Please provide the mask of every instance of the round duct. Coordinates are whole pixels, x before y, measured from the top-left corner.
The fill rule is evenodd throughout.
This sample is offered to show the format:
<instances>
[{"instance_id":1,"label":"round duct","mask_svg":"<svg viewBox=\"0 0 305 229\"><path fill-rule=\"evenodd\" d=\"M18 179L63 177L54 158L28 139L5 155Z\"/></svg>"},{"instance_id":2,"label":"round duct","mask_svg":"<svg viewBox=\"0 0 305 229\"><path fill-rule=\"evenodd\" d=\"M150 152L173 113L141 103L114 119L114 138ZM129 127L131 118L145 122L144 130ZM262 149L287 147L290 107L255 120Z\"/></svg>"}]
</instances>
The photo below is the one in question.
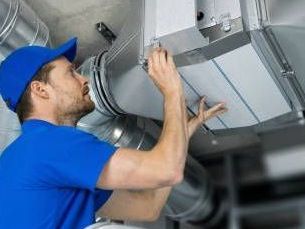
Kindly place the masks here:
<instances>
[{"instance_id":1,"label":"round duct","mask_svg":"<svg viewBox=\"0 0 305 229\"><path fill-rule=\"evenodd\" d=\"M0 62L4 59L13 51L17 48L28 45L39 45L46 46L49 41L49 31L45 24L41 21L30 7L26 3L21 0L1 0L0 3Z\"/></svg>"}]
</instances>

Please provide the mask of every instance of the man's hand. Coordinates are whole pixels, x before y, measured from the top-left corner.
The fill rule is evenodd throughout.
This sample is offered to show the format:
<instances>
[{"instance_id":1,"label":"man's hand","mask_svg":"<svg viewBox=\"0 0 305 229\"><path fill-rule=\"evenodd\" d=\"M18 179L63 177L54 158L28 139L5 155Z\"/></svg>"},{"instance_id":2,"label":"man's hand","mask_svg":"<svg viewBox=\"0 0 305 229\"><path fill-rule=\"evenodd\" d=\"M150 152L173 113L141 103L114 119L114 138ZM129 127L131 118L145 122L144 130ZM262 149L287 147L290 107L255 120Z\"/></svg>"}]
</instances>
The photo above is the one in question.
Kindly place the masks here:
<instances>
[{"instance_id":1,"label":"man's hand","mask_svg":"<svg viewBox=\"0 0 305 229\"><path fill-rule=\"evenodd\" d=\"M155 48L149 56L148 61L149 70L148 72L151 78L160 91L165 97L170 96L176 96L183 95L183 88L181 83L180 76L176 68L175 64L171 55L164 49L160 48ZM220 103L207 110L205 106L205 97L200 102L199 107L198 114L194 117L188 120L188 135L189 139L197 129L197 128L208 120L221 114L227 111L224 103Z\"/></svg>"},{"instance_id":2,"label":"man's hand","mask_svg":"<svg viewBox=\"0 0 305 229\"><path fill-rule=\"evenodd\" d=\"M197 115L193 117L188 120L188 135L190 139L191 137L198 128L199 126L203 124L208 120L219 115L224 113L227 112L228 109L225 107L225 103L219 103L210 108L211 109L206 110L205 101L206 98L204 96L200 101Z\"/></svg>"},{"instance_id":3,"label":"man's hand","mask_svg":"<svg viewBox=\"0 0 305 229\"><path fill-rule=\"evenodd\" d=\"M183 90L179 74L177 70L172 56L165 49L161 48L155 48L151 53L148 59L148 73L151 78L160 91L164 96L173 96L179 94L183 94Z\"/></svg>"}]
</instances>

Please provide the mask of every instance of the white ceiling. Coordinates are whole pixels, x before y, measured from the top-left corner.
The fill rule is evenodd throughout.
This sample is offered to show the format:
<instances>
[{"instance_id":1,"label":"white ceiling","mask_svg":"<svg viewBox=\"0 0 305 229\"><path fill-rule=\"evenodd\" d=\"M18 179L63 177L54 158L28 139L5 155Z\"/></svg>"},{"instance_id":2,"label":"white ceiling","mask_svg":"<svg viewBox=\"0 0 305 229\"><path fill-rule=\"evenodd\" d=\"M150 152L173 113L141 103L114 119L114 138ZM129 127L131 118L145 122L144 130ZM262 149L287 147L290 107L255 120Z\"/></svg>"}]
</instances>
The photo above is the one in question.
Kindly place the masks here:
<instances>
[{"instance_id":1,"label":"white ceiling","mask_svg":"<svg viewBox=\"0 0 305 229\"><path fill-rule=\"evenodd\" d=\"M95 24L102 21L113 30L114 33L118 34L124 22L124 20L128 12L130 0L77 0L79 1L71 0L25 0L45 23L49 28L53 45L57 45L65 41L70 37L75 36L79 37L79 45L77 62L79 63L83 61L86 57L97 54L101 50L107 49L109 47L109 43L96 31Z\"/></svg>"}]
</instances>

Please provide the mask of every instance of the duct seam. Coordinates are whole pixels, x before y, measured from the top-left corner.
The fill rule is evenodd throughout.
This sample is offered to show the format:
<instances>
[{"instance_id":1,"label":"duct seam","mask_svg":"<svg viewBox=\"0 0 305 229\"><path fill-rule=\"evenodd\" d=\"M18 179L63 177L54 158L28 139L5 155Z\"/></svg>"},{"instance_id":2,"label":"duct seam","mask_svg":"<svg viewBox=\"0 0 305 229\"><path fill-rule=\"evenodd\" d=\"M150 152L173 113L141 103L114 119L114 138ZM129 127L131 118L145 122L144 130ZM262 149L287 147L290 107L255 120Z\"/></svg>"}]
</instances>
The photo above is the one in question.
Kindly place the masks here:
<instances>
[{"instance_id":1,"label":"duct seam","mask_svg":"<svg viewBox=\"0 0 305 229\"><path fill-rule=\"evenodd\" d=\"M243 104L244 104L255 119L258 123L262 122L260 120L250 106L233 84L229 79L225 72L223 70L215 60L213 59L212 61L215 66L219 71L229 85L234 91L241 100Z\"/></svg>"},{"instance_id":2,"label":"duct seam","mask_svg":"<svg viewBox=\"0 0 305 229\"><path fill-rule=\"evenodd\" d=\"M197 91L185 78L181 73L179 73L181 77L181 78L184 82L185 84L189 86L194 93L198 96L198 100L199 100L201 96ZM216 117L225 128L228 129L228 127L224 122L218 115L217 117ZM191 114L196 115L196 114L191 108L187 108L193 113ZM202 129L206 128L209 129L206 125L202 125L201 127ZM209 108L209 107L206 103L205 105ZM209 131L211 131L210 129Z\"/></svg>"}]
</instances>

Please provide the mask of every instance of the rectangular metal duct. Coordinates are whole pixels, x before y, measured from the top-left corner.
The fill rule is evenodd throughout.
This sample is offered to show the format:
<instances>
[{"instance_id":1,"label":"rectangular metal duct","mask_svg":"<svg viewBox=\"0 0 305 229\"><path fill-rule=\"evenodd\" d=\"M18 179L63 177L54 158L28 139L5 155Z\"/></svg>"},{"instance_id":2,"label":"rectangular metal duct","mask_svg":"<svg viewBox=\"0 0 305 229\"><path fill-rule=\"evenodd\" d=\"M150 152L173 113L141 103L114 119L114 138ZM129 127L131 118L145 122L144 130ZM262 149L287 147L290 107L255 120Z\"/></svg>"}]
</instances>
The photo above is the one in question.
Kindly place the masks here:
<instances>
[{"instance_id":1,"label":"rectangular metal duct","mask_svg":"<svg viewBox=\"0 0 305 229\"><path fill-rule=\"evenodd\" d=\"M149 48L159 43L176 55L175 59L182 77L186 95L188 107L192 114L197 112L196 103L202 95L208 96L207 105L211 106L217 102L222 101L226 102L229 112L207 123L208 127L212 129L221 129L245 127L255 125L292 111L296 107L294 101L294 91L285 90L286 88L265 59L261 48L257 44L257 40L253 39L253 34L249 33L250 28L249 23L257 20L257 5L255 0L247 2L243 0L238 1L234 0L226 1L214 1L222 7L217 7L218 11L210 8L206 9L208 17L223 18L212 22L197 22L197 7L203 6L216 7L208 1L181 0L169 1L150 1L138 0L133 2L131 15L118 39L110 50L106 62L108 87L113 100L123 112L161 120L163 115L162 97L147 75L145 67L145 61ZM223 27L229 25L229 29ZM223 7L229 5L233 7Z\"/></svg>"},{"instance_id":2,"label":"rectangular metal duct","mask_svg":"<svg viewBox=\"0 0 305 229\"><path fill-rule=\"evenodd\" d=\"M240 0L244 24L249 33L253 45L268 69L275 79L278 85L289 98L291 105L297 110L303 110L305 107L305 82L304 78L305 70L303 61L305 58L305 48L304 44L305 34L304 20L305 16L304 11L305 2L301 0L284 1L282 0Z\"/></svg>"},{"instance_id":3,"label":"rectangular metal duct","mask_svg":"<svg viewBox=\"0 0 305 229\"><path fill-rule=\"evenodd\" d=\"M227 128L231 128L254 125L290 111L290 108L271 77L254 50L251 44L249 44L216 58L213 60L199 64L179 68L180 72L188 83L191 84L198 94L203 95L208 95L210 98L209 102L211 105L219 101L225 101L230 110L227 114L222 115L220 118ZM215 126L209 125L211 128L215 129Z\"/></svg>"}]
</instances>

